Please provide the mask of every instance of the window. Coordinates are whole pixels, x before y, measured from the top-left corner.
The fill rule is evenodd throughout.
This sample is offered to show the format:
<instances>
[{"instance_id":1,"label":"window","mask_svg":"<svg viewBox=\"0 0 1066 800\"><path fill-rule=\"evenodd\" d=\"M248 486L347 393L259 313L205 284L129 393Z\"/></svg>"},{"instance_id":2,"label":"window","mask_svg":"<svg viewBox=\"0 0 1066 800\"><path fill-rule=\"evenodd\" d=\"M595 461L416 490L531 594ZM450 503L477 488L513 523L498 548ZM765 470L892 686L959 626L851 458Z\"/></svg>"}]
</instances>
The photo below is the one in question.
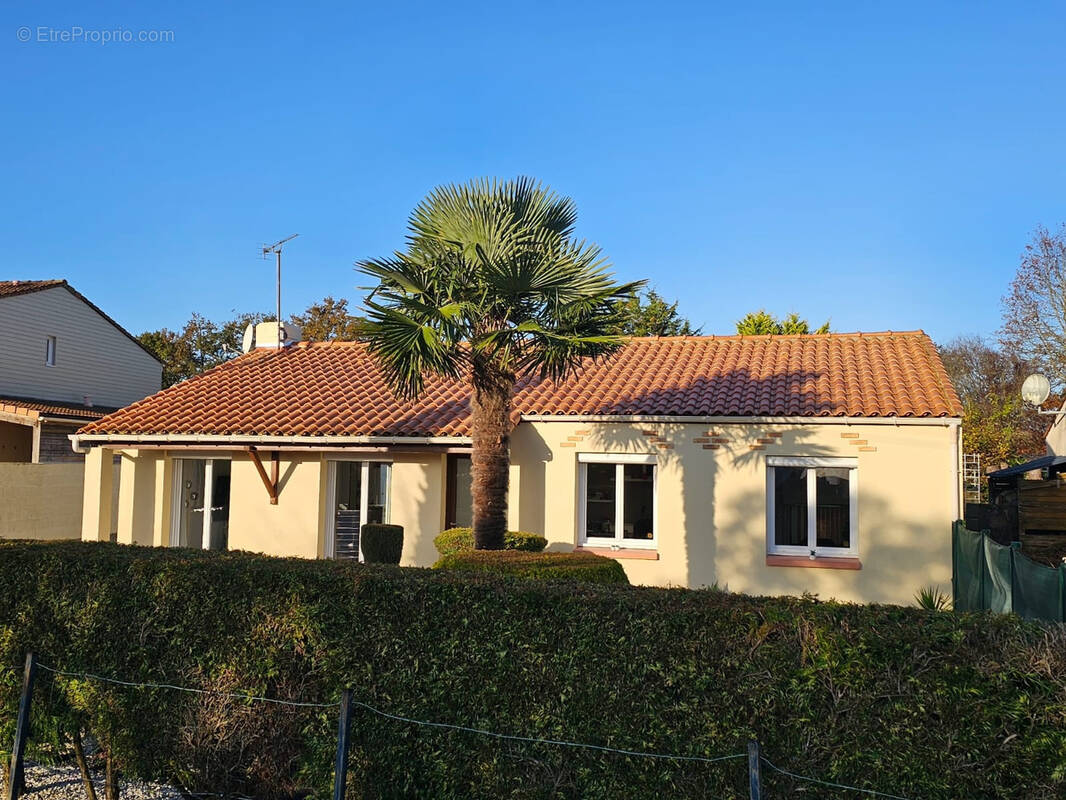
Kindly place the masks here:
<instances>
[{"instance_id":1,"label":"window","mask_svg":"<svg viewBox=\"0 0 1066 800\"><path fill-rule=\"evenodd\" d=\"M174 511L172 518L171 546L224 550L228 548L228 522L229 518L231 462L227 459L176 459L174 474Z\"/></svg>"},{"instance_id":2,"label":"window","mask_svg":"<svg viewBox=\"0 0 1066 800\"><path fill-rule=\"evenodd\" d=\"M46 340L45 365L50 366L55 366L56 362L56 347L57 341L55 336L47 336Z\"/></svg>"},{"instance_id":3,"label":"window","mask_svg":"<svg viewBox=\"0 0 1066 800\"><path fill-rule=\"evenodd\" d=\"M445 528L462 527L472 527L473 509L471 487L471 456L463 454L450 454L447 458L446 505Z\"/></svg>"},{"instance_id":4,"label":"window","mask_svg":"<svg viewBox=\"0 0 1066 800\"><path fill-rule=\"evenodd\" d=\"M599 546L633 548L654 548L656 544L655 520L656 516L656 482L657 474L655 456L582 454L579 457L579 531L581 543L590 546Z\"/></svg>"},{"instance_id":5,"label":"window","mask_svg":"<svg viewBox=\"0 0 1066 800\"><path fill-rule=\"evenodd\" d=\"M360 541L361 526L366 523L384 523L389 521L389 490L392 465L384 462L354 461L329 461L328 466L328 484L329 490L326 538L326 556L339 559L362 560Z\"/></svg>"},{"instance_id":6,"label":"window","mask_svg":"<svg viewBox=\"0 0 1066 800\"><path fill-rule=\"evenodd\" d=\"M767 499L768 516L768 554L820 556L857 556L857 460L844 458L772 458L768 459Z\"/></svg>"}]
</instances>

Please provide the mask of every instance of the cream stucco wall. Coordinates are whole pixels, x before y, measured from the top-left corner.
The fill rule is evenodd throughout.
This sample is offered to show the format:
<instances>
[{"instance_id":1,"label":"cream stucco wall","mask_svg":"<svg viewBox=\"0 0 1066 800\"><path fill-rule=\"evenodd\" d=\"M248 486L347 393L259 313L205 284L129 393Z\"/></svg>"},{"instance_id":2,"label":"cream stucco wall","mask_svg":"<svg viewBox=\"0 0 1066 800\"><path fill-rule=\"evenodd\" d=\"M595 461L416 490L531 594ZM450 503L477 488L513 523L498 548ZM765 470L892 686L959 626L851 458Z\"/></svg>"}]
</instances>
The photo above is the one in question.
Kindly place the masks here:
<instances>
[{"instance_id":1,"label":"cream stucco wall","mask_svg":"<svg viewBox=\"0 0 1066 800\"><path fill-rule=\"evenodd\" d=\"M1055 415L1047 417L1052 421L1045 438L1047 455L1066 455L1066 416ZM1066 413L1066 403L1059 409Z\"/></svg>"},{"instance_id":2,"label":"cream stucco wall","mask_svg":"<svg viewBox=\"0 0 1066 800\"><path fill-rule=\"evenodd\" d=\"M170 541L169 521L170 505L169 501L173 462L165 457L161 451L147 450L126 450L120 452L117 542L150 546L167 546Z\"/></svg>"},{"instance_id":3,"label":"cream stucco wall","mask_svg":"<svg viewBox=\"0 0 1066 800\"><path fill-rule=\"evenodd\" d=\"M415 455L397 455L393 463L389 522L404 526L404 547L401 562L403 566L431 566L438 557L432 539L443 529L445 510L445 468L446 456L439 454Z\"/></svg>"},{"instance_id":4,"label":"cream stucco wall","mask_svg":"<svg viewBox=\"0 0 1066 800\"><path fill-rule=\"evenodd\" d=\"M515 458L521 465L523 503L520 514L523 529L544 531L551 549L571 549L577 542L578 496L578 453L655 453L659 471L657 489L657 560L620 560L633 583L696 587L712 585L749 594L815 593L823 597L854 601L910 603L917 588L933 583L950 592L951 565L950 524L958 515L957 427L945 424L925 425L750 424L708 425L669 423L641 424L544 422L523 424L513 433ZM767 455L857 458L859 570L766 566L767 525L766 514Z\"/></svg>"},{"instance_id":5,"label":"cream stucco wall","mask_svg":"<svg viewBox=\"0 0 1066 800\"><path fill-rule=\"evenodd\" d=\"M317 454L283 455L279 462L278 504L270 505L268 493L250 456L236 452L232 461L229 527L229 549L245 550L283 556L317 558L323 555L323 528L325 497L325 485L322 460ZM264 466L269 475L271 467L269 459L264 457Z\"/></svg>"},{"instance_id":6,"label":"cream stucco wall","mask_svg":"<svg viewBox=\"0 0 1066 800\"><path fill-rule=\"evenodd\" d=\"M328 456L321 454L284 454L279 460L278 503L271 506L269 495L250 456L243 452L121 450L121 464L113 487L120 493L117 528L119 542L166 547L171 541L175 463L180 458L225 458L231 460L231 482L228 548L292 557L321 558L326 552L326 532ZM431 540L439 531L444 518L444 454L367 455L367 459L391 461L393 489L390 494L390 521L404 526L406 533L403 560L404 565L431 564L437 557ZM95 476L103 451L95 448L87 459L94 483L86 489L91 509L82 538L90 540L103 538L97 534L100 482ZM268 453L263 455L263 465L269 476L272 469Z\"/></svg>"},{"instance_id":7,"label":"cream stucco wall","mask_svg":"<svg viewBox=\"0 0 1066 800\"><path fill-rule=\"evenodd\" d=\"M56 464L0 463L0 538L53 540L78 538L81 529L83 478L84 471L81 464Z\"/></svg>"},{"instance_id":8,"label":"cream stucco wall","mask_svg":"<svg viewBox=\"0 0 1066 800\"><path fill-rule=\"evenodd\" d=\"M657 464L656 559L620 559L633 583L667 586L717 586L749 594L815 593L825 598L871 602L911 603L917 588L932 584L951 590L950 524L958 515L958 425L941 420L931 424L738 424L554 422L524 422L512 433L510 527L545 534L552 550L572 550L578 543L578 453L654 454ZM863 568L852 570L766 565L766 458L771 456L846 457L857 459L859 557ZM326 554L327 456L316 453L282 454L277 505L273 505L249 455L233 452L229 547L277 555L316 558ZM405 527L404 566L429 566L438 558L431 539L443 528L446 457L440 453L396 453L385 457L393 462L389 520ZM119 541L160 544L169 542L172 456L156 451L125 451L121 473Z\"/></svg>"}]
</instances>

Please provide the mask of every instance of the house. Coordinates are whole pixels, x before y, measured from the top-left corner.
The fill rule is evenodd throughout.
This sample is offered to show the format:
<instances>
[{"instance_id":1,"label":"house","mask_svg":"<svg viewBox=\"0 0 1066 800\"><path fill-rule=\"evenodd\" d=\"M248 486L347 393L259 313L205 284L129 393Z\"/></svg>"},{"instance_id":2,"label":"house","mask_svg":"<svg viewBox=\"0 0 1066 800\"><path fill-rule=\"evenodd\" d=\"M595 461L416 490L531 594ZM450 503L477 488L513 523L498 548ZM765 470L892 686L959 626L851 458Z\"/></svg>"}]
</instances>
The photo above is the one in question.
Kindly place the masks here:
<instances>
[{"instance_id":1,"label":"house","mask_svg":"<svg viewBox=\"0 0 1066 800\"><path fill-rule=\"evenodd\" d=\"M6 500L0 507L0 538L77 538L81 519L83 456L71 450L68 437L83 425L160 389L162 368L158 360L117 323L63 280L0 281L0 338L5 343L0 352L0 491Z\"/></svg>"},{"instance_id":2,"label":"house","mask_svg":"<svg viewBox=\"0 0 1066 800\"><path fill-rule=\"evenodd\" d=\"M988 476L989 505L973 506L967 525L973 530L988 529L999 542L1023 541L1027 544L1037 537L1036 541L1057 541L1060 549L1066 548L1066 499L1066 485L1062 479L1066 469L1066 425L1063 413L1058 413L1055 417L1045 437L1046 455L1020 464L991 472Z\"/></svg>"},{"instance_id":3,"label":"house","mask_svg":"<svg viewBox=\"0 0 1066 800\"><path fill-rule=\"evenodd\" d=\"M525 380L516 388L508 526L545 534L552 550L586 549L619 559L634 583L694 587L713 585L757 595L811 592L847 600L910 603L917 588L951 579L951 522L960 516L960 403L929 337L920 332L827 335L636 338L610 359L589 363L565 382ZM431 539L443 528L470 523L469 391L463 383L431 377L416 402L399 402L391 395L378 365L362 343L329 342L259 349L87 425L71 441L88 456L83 539L107 537L112 453L121 454L118 541L155 546L227 547L284 556L332 558L359 554L354 535L360 522L387 520L405 527L403 564L429 567L437 556Z\"/></svg>"}]
</instances>

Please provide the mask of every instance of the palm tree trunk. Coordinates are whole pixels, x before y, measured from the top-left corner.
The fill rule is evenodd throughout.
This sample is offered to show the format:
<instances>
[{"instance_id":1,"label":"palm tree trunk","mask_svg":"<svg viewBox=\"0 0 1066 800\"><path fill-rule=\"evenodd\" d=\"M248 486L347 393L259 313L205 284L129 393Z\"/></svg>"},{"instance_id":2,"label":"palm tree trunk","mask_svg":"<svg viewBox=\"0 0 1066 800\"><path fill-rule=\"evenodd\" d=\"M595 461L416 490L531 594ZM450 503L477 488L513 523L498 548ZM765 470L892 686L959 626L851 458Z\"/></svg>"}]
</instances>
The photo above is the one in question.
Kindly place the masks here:
<instances>
[{"instance_id":1,"label":"palm tree trunk","mask_svg":"<svg viewBox=\"0 0 1066 800\"><path fill-rule=\"evenodd\" d=\"M509 437L511 426L510 418L515 378L490 361L475 358L472 371L473 392L471 402L472 453L471 464L473 519L475 549L494 550L503 549L507 522L507 502L510 464Z\"/></svg>"}]
</instances>

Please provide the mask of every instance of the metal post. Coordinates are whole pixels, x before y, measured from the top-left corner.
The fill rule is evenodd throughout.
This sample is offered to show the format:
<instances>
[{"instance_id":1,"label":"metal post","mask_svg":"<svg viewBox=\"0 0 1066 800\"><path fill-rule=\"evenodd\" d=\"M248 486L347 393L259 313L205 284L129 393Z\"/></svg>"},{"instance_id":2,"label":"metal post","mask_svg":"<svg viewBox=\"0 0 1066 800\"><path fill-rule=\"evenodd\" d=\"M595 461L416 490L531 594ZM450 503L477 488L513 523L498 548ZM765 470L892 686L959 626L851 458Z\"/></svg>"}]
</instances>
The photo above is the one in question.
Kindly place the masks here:
<instances>
[{"instance_id":1,"label":"metal post","mask_svg":"<svg viewBox=\"0 0 1066 800\"><path fill-rule=\"evenodd\" d=\"M282 339L281 300L281 250L279 247L276 252L277 276L276 296L277 318L277 349L280 351L282 344Z\"/></svg>"},{"instance_id":2,"label":"metal post","mask_svg":"<svg viewBox=\"0 0 1066 800\"><path fill-rule=\"evenodd\" d=\"M761 774L761 755L759 743L755 740L749 740L748 745L748 763L750 800L763 800Z\"/></svg>"},{"instance_id":3,"label":"metal post","mask_svg":"<svg viewBox=\"0 0 1066 800\"><path fill-rule=\"evenodd\" d=\"M342 695L338 725L337 748L336 756L333 800L344 800L345 796L348 761L348 743L350 723L352 689L344 689Z\"/></svg>"},{"instance_id":4,"label":"metal post","mask_svg":"<svg viewBox=\"0 0 1066 800\"><path fill-rule=\"evenodd\" d=\"M1010 612L1017 614L1019 613L1017 609L1015 601L1017 580L1016 573L1016 559L1021 546L1021 542L1011 542L1009 546L1009 566L1010 588L1010 597L1009 601L1010 607Z\"/></svg>"},{"instance_id":5,"label":"metal post","mask_svg":"<svg viewBox=\"0 0 1066 800\"><path fill-rule=\"evenodd\" d=\"M18 800L24 781L23 760L26 742L28 736L32 695L36 672L36 658L32 652L27 654L25 662L23 688L18 713L14 740L8 777L8 784L6 788L5 800Z\"/></svg>"},{"instance_id":6,"label":"metal post","mask_svg":"<svg viewBox=\"0 0 1066 800\"><path fill-rule=\"evenodd\" d=\"M1060 564L1058 568L1059 588L1059 594L1060 606L1059 608L1060 616L1059 622L1066 622L1066 562Z\"/></svg>"}]
</instances>

